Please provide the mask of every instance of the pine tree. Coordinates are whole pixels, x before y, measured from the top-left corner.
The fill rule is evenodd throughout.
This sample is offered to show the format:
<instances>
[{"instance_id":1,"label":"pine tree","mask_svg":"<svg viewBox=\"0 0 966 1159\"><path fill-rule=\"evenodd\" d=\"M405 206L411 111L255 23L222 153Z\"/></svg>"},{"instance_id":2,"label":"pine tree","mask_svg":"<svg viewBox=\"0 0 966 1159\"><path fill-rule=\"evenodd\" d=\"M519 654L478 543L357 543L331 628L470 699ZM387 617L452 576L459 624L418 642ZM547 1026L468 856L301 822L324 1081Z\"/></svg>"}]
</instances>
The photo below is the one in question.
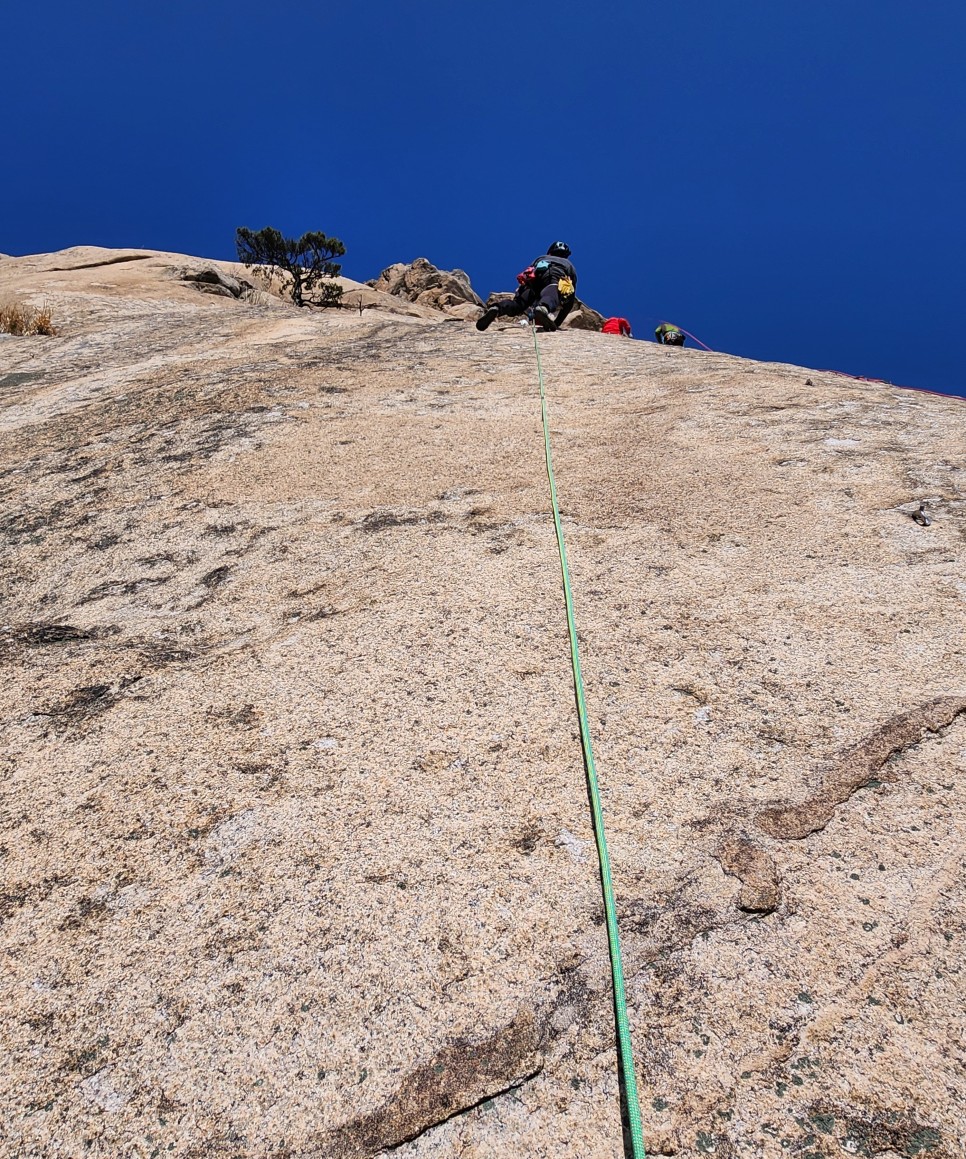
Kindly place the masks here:
<instances>
[{"instance_id":1,"label":"pine tree","mask_svg":"<svg viewBox=\"0 0 966 1159\"><path fill-rule=\"evenodd\" d=\"M284 270L292 277L291 292L293 302L297 305L338 306L342 295L342 287L332 280L340 273L341 265L330 259L344 255L345 247L339 239L327 237L323 232L307 232L297 240L285 237L276 229L268 226L256 232L241 226L236 232L236 246L239 260L248 267L257 266L269 267L273 271Z\"/></svg>"}]
</instances>

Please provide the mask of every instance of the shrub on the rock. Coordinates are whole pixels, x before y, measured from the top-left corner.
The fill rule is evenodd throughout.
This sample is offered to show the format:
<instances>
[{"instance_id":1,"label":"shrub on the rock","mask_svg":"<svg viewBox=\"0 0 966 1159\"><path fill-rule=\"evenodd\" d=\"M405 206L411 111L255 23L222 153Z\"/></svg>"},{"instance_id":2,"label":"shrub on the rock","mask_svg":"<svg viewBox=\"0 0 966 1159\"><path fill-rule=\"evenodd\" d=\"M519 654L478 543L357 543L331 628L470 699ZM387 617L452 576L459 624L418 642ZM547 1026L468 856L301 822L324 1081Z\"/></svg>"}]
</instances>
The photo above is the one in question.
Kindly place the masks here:
<instances>
[{"instance_id":1,"label":"shrub on the rock","mask_svg":"<svg viewBox=\"0 0 966 1159\"><path fill-rule=\"evenodd\" d=\"M290 275L292 300L297 306L338 306L342 295L342 287L334 280L341 272L341 265L331 259L345 254L345 247L339 239L327 237L323 232L307 232L298 239L287 238L270 226L256 232L241 226L236 231L236 246L239 260L248 267L268 267L271 271L282 270Z\"/></svg>"}]
</instances>

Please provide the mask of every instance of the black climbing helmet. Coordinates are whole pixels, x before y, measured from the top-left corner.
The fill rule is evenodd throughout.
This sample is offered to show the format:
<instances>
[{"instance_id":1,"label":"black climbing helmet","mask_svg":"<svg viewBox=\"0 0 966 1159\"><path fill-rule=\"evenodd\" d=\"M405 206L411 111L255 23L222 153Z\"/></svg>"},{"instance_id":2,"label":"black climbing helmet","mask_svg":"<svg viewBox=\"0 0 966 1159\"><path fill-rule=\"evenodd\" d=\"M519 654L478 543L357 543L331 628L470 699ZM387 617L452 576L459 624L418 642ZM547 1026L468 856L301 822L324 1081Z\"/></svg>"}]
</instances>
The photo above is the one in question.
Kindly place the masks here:
<instances>
[{"instance_id":1,"label":"black climbing helmet","mask_svg":"<svg viewBox=\"0 0 966 1159\"><path fill-rule=\"evenodd\" d=\"M569 258L571 251L570 247L565 242L559 241L554 241L547 251L548 256L557 256L565 258Z\"/></svg>"}]
</instances>

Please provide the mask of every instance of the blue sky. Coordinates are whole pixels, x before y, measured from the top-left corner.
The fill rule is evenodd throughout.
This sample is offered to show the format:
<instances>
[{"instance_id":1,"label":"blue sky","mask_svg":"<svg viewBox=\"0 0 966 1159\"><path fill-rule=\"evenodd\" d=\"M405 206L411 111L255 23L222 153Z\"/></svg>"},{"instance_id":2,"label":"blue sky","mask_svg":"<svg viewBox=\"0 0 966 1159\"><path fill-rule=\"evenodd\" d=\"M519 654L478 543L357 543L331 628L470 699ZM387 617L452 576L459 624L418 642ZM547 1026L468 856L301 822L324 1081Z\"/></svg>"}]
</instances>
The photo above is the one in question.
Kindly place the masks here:
<instances>
[{"instance_id":1,"label":"blue sky","mask_svg":"<svg viewBox=\"0 0 966 1159\"><path fill-rule=\"evenodd\" d=\"M513 288L515 273L558 237L571 244L582 298L604 313L625 315L642 338L663 318L678 322L717 350L866 375L966 396L960 350L966 262L966 7L951 0L817 0L795 5L777 0L683 0L662 6L635 3L465 4L427 0L256 3L251 0L92 0L84 5L46 0L43 25L28 4L11 5L3 16L6 172L0 184L0 251L21 255L81 244L146 247L232 258L235 227L272 225L291 235L318 228L345 241L344 273L364 281L392 262L425 256L440 267L467 269L478 292Z\"/></svg>"}]
</instances>

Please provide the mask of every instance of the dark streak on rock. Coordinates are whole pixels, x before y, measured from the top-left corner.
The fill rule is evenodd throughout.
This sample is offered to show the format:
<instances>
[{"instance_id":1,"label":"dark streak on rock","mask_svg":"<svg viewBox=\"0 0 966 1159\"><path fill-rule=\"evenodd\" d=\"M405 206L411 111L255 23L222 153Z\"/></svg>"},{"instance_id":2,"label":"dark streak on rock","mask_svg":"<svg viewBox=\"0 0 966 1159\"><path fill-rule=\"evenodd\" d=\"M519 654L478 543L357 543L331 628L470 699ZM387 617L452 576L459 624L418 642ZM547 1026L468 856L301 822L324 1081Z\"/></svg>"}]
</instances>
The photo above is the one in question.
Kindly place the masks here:
<instances>
[{"instance_id":1,"label":"dark streak on rock","mask_svg":"<svg viewBox=\"0 0 966 1159\"><path fill-rule=\"evenodd\" d=\"M952 1159L953 1154L939 1128L922 1122L915 1108L901 1110L870 1106L845 1106L816 1102L807 1107L805 1122L818 1128L823 1134L849 1140L855 1153L864 1156L872 1156L891 1151L905 1159L927 1155L935 1159Z\"/></svg>"},{"instance_id":2,"label":"dark streak on rock","mask_svg":"<svg viewBox=\"0 0 966 1159\"><path fill-rule=\"evenodd\" d=\"M11 883L0 895L0 925L28 903L36 904L47 900L55 888L60 888L72 884L72 879L65 875L56 874L50 877L45 877L39 882L29 882Z\"/></svg>"},{"instance_id":3,"label":"dark streak on rock","mask_svg":"<svg viewBox=\"0 0 966 1159\"><path fill-rule=\"evenodd\" d=\"M93 636L91 632L69 624L37 623L27 623L0 633L0 643L6 640L36 647L42 647L65 642L88 640Z\"/></svg>"},{"instance_id":4,"label":"dark streak on rock","mask_svg":"<svg viewBox=\"0 0 966 1159\"><path fill-rule=\"evenodd\" d=\"M112 689L110 684L98 684L73 689L60 704L48 710L47 715L85 714L91 712L102 711L113 703Z\"/></svg>"},{"instance_id":5,"label":"dark streak on rock","mask_svg":"<svg viewBox=\"0 0 966 1159\"><path fill-rule=\"evenodd\" d=\"M530 1011L522 1011L513 1022L482 1042L456 1041L444 1047L427 1063L410 1072L388 1103L349 1122L326 1140L321 1153L328 1159L361 1159L381 1150L392 1149L419 1136L429 1129L490 1099L517 1087L540 1072L543 1062L541 1050L542 1036Z\"/></svg>"},{"instance_id":6,"label":"dark streak on rock","mask_svg":"<svg viewBox=\"0 0 966 1159\"><path fill-rule=\"evenodd\" d=\"M86 896L79 899L76 905L60 924L59 929L63 931L82 928L106 917L108 909L108 902L103 898L97 898Z\"/></svg>"},{"instance_id":7,"label":"dark streak on rock","mask_svg":"<svg viewBox=\"0 0 966 1159\"><path fill-rule=\"evenodd\" d=\"M832 818L836 807L850 799L853 794L868 783L891 756L919 744L927 732L936 732L946 727L966 710L966 696L943 696L889 719L863 740L840 754L816 791L801 804L774 806L761 811L757 818L758 827L768 835L782 840L799 839L824 828Z\"/></svg>"},{"instance_id":8,"label":"dark streak on rock","mask_svg":"<svg viewBox=\"0 0 966 1159\"><path fill-rule=\"evenodd\" d=\"M648 902L642 899L627 900L618 897L618 919L621 930L642 936L646 941L642 949L645 962L653 962L684 950L696 939L726 924L728 920L712 907L704 904L694 898L690 882L684 880L666 893L656 895ZM605 919L601 908L598 923L594 914L591 919L596 924L603 924Z\"/></svg>"},{"instance_id":9,"label":"dark streak on rock","mask_svg":"<svg viewBox=\"0 0 966 1159\"><path fill-rule=\"evenodd\" d=\"M96 262L81 264L69 267L52 267L53 272L68 272L74 270L90 269L117 264L150 259L154 255L148 254L141 255L124 255Z\"/></svg>"},{"instance_id":10,"label":"dark streak on rock","mask_svg":"<svg viewBox=\"0 0 966 1159\"><path fill-rule=\"evenodd\" d=\"M137 594L146 587L163 585L171 580L171 576L145 577L136 580L122 581L107 581L98 585L77 601L75 606L80 606L101 600L105 598Z\"/></svg>"},{"instance_id":11,"label":"dark streak on rock","mask_svg":"<svg viewBox=\"0 0 966 1159\"><path fill-rule=\"evenodd\" d=\"M396 527L423 524L436 524L445 521L445 515L438 511L419 511L397 512L386 509L377 509L364 517L360 525L361 529L367 532L377 532Z\"/></svg>"},{"instance_id":12,"label":"dark streak on rock","mask_svg":"<svg viewBox=\"0 0 966 1159\"><path fill-rule=\"evenodd\" d=\"M231 565L222 565L210 571L203 576L201 582L205 587L209 589L220 586L226 582L232 570Z\"/></svg>"}]
</instances>

